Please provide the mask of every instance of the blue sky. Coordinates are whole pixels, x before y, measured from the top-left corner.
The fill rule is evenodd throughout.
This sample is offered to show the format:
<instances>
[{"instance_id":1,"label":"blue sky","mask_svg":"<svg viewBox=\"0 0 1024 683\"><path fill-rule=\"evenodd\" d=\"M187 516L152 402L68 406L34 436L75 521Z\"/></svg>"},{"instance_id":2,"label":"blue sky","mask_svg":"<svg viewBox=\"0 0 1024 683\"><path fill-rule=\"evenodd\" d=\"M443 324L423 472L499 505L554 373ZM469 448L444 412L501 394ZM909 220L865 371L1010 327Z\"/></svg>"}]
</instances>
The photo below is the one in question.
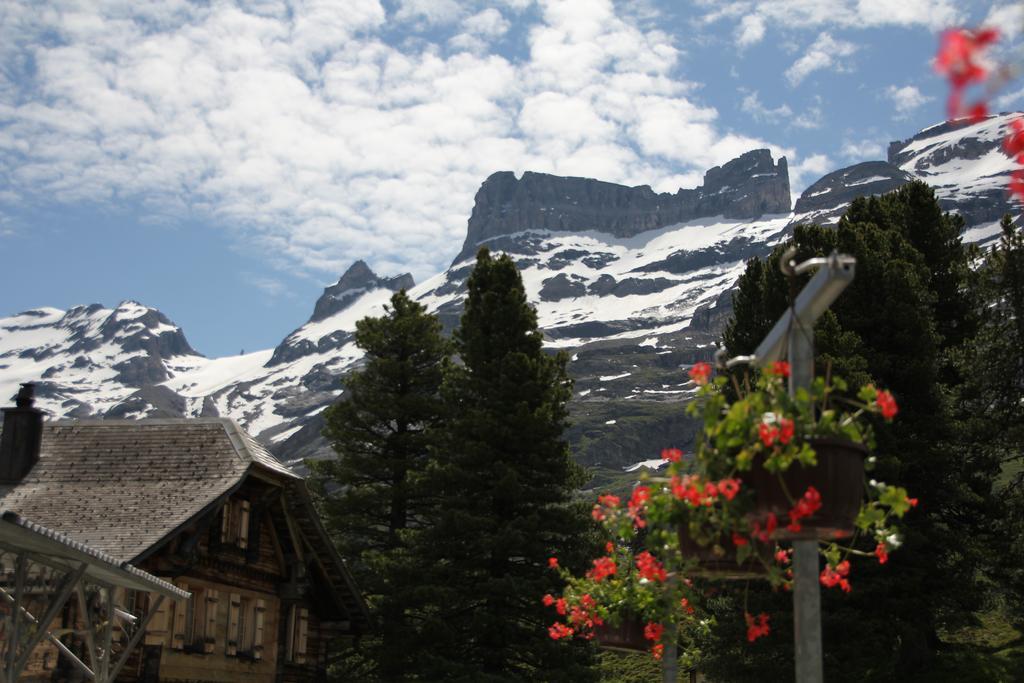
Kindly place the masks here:
<instances>
[{"instance_id":1,"label":"blue sky","mask_svg":"<svg viewBox=\"0 0 1024 683\"><path fill-rule=\"evenodd\" d=\"M461 247L476 188L494 170L531 170L585 176L668 191L700 184L704 170L758 146L789 158L794 193L830 171L858 161L885 158L886 145L943 119L945 86L930 68L940 32L945 26L995 24L1005 32L1001 50L1008 55L1024 22L1020 3L942 0L701 0L690 2L583 0L508 0L492 3L448 0L138 1L50 2L7 0L0 9L0 317L33 307L136 300L160 309L183 327L194 347L212 357L271 347L308 318L317 295L358 258L384 276L409 271L420 281L446 267ZM1024 94L1014 82L996 103L1002 110L1019 107Z\"/></svg>"}]
</instances>

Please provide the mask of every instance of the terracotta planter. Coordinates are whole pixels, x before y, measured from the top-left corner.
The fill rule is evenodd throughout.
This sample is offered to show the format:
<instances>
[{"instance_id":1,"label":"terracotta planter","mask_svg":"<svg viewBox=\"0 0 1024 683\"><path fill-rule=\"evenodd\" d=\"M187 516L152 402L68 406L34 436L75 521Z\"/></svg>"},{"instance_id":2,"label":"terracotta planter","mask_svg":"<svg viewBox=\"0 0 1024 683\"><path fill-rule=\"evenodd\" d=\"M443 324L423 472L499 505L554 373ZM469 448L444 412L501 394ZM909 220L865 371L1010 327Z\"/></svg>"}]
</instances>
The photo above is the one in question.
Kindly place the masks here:
<instances>
[{"instance_id":1,"label":"terracotta planter","mask_svg":"<svg viewBox=\"0 0 1024 683\"><path fill-rule=\"evenodd\" d=\"M789 493L795 498L801 497L810 485L821 494L822 506L815 514L800 521L803 530L793 533L785 528L789 521L788 513L792 506L779 480L779 475L768 472L761 467L761 459L755 460L753 468L745 477L755 492L755 516L762 520L774 511L780 523L772 537L785 540L815 538L829 540L848 537L854 533L854 523L864 498L864 463L869 451L862 445L839 439L823 438L810 441L817 454L818 465L809 468L795 462L781 477Z\"/></svg>"},{"instance_id":2,"label":"terracotta planter","mask_svg":"<svg viewBox=\"0 0 1024 683\"><path fill-rule=\"evenodd\" d=\"M647 651L652 643L644 638L645 623L639 618L634 616L623 616L618 626L613 626L606 624L596 627L594 631L595 639L600 647L608 649L631 651Z\"/></svg>"},{"instance_id":3,"label":"terracotta planter","mask_svg":"<svg viewBox=\"0 0 1024 683\"><path fill-rule=\"evenodd\" d=\"M763 544L753 543L754 553L741 564L736 563L736 549L731 540L723 538L719 544L724 553L720 555L716 554L712 546L702 546L692 539L685 527L679 527L680 550L683 557L696 557L699 564L689 573L693 576L731 580L741 580L763 578L768 574L764 564L755 554L760 553L767 558L768 550Z\"/></svg>"}]
</instances>

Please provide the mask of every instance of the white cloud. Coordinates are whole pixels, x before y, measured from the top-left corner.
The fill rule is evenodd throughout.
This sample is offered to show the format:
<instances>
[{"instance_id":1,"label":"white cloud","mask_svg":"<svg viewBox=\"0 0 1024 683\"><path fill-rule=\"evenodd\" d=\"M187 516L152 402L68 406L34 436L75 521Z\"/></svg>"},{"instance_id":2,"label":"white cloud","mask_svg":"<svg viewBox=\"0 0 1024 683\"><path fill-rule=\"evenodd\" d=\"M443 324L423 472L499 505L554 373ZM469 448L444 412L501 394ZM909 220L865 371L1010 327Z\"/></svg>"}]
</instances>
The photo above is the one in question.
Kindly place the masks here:
<instances>
[{"instance_id":1,"label":"white cloud","mask_svg":"<svg viewBox=\"0 0 1024 683\"><path fill-rule=\"evenodd\" d=\"M804 129L818 129L824 126L824 115L820 105L811 105L805 110L797 114L790 123L793 127Z\"/></svg>"},{"instance_id":2,"label":"white cloud","mask_svg":"<svg viewBox=\"0 0 1024 683\"><path fill-rule=\"evenodd\" d=\"M750 14L742 18L735 32L737 43L741 48L750 46L758 43L763 39L766 30L764 18L756 14Z\"/></svg>"},{"instance_id":3,"label":"white cloud","mask_svg":"<svg viewBox=\"0 0 1024 683\"><path fill-rule=\"evenodd\" d=\"M462 20L463 32L450 39L448 44L454 47L471 51L483 51L489 45L492 40L500 37L506 33L510 27L510 23L498 9L489 8Z\"/></svg>"},{"instance_id":4,"label":"white cloud","mask_svg":"<svg viewBox=\"0 0 1024 683\"><path fill-rule=\"evenodd\" d=\"M789 121L793 115L791 108L787 105L783 104L773 109L767 108L760 100L758 91L754 91L745 95L741 103L741 110L750 115L756 121L760 122L779 123Z\"/></svg>"},{"instance_id":5,"label":"white cloud","mask_svg":"<svg viewBox=\"0 0 1024 683\"><path fill-rule=\"evenodd\" d=\"M740 109L748 114L756 121L760 123L785 124L788 126L803 129L817 129L822 127L824 115L820 105L820 97L815 98L816 104L808 106L804 111L796 113L788 105L784 103L774 108L769 108L760 101L759 93L755 91L746 94L741 102Z\"/></svg>"},{"instance_id":6,"label":"white cloud","mask_svg":"<svg viewBox=\"0 0 1024 683\"><path fill-rule=\"evenodd\" d=\"M789 168L790 172L791 188L794 204L796 198L811 184L830 171L835 170L833 161L823 154L813 154L802 159L798 159L796 163L790 164Z\"/></svg>"},{"instance_id":7,"label":"white cloud","mask_svg":"<svg viewBox=\"0 0 1024 683\"><path fill-rule=\"evenodd\" d=\"M857 51L857 46L849 42L835 39L829 33L822 33L808 48L805 53L786 70L785 74L791 86L796 86L814 71L825 69L845 70L846 66L839 60L851 56Z\"/></svg>"},{"instance_id":8,"label":"white cloud","mask_svg":"<svg viewBox=\"0 0 1024 683\"><path fill-rule=\"evenodd\" d=\"M227 1L200 5L174 0L156 5L97 0L72 12L28 0L8 1L10 21L0 23L0 60L17 65L31 55L36 71L0 88L0 175L12 205L55 202L143 206L155 223L197 218L221 227L280 267L330 280L359 257L382 273L409 269L419 280L442 269L460 246L477 187L494 170L547 171L670 189L698 184L705 170L758 146L791 155L768 141L723 129L716 111L693 98L694 84L685 80L673 38L657 28L643 28L619 14L610 0L543 0L526 35L526 52L517 58L446 48L462 33L485 41L500 38L511 28L501 10L430 2L404 2L394 13L415 24L431 25L434 44L421 37L389 45L394 26L377 0L314 0L241 6ZM527 7L517 0L504 13ZM253 286L274 289L271 279Z\"/></svg>"},{"instance_id":9,"label":"white cloud","mask_svg":"<svg viewBox=\"0 0 1024 683\"><path fill-rule=\"evenodd\" d=\"M1024 99L1024 87L1000 96L995 99L994 102L998 110L1006 110L1012 108Z\"/></svg>"},{"instance_id":10,"label":"white cloud","mask_svg":"<svg viewBox=\"0 0 1024 683\"><path fill-rule=\"evenodd\" d=\"M849 29L866 29L884 26L924 26L933 31L963 23L966 17L958 0L759 0L755 1L747 0L699 0L698 5L707 9L702 16L703 23L713 23L721 21L738 22L737 35L743 35L744 27L759 22L764 25L775 25L783 29L801 29L831 27Z\"/></svg>"},{"instance_id":11,"label":"white cloud","mask_svg":"<svg viewBox=\"0 0 1024 683\"><path fill-rule=\"evenodd\" d=\"M488 8L464 20L463 25L466 30L472 33L489 37L498 37L506 33L510 27L510 23L502 14L499 10L492 8Z\"/></svg>"},{"instance_id":12,"label":"white cloud","mask_svg":"<svg viewBox=\"0 0 1024 683\"><path fill-rule=\"evenodd\" d=\"M450 24L455 23L463 14L463 7L455 0L400 0L394 18L400 22L417 22L432 26Z\"/></svg>"},{"instance_id":13,"label":"white cloud","mask_svg":"<svg viewBox=\"0 0 1024 683\"><path fill-rule=\"evenodd\" d=\"M270 298L276 298L285 295L292 295L285 284L279 280L274 278L246 272L241 274L243 281L262 292Z\"/></svg>"},{"instance_id":14,"label":"white cloud","mask_svg":"<svg viewBox=\"0 0 1024 683\"><path fill-rule=\"evenodd\" d=\"M923 95L917 87L908 85L901 87L890 85L885 89L885 96L892 101L896 109L897 119L901 119L906 118L913 111L924 104L933 100L933 97Z\"/></svg>"},{"instance_id":15,"label":"white cloud","mask_svg":"<svg viewBox=\"0 0 1024 683\"><path fill-rule=\"evenodd\" d=\"M846 140L842 146L841 153L846 159L857 161L873 160L885 158L885 150L882 145L877 142L865 140L857 141L852 141Z\"/></svg>"},{"instance_id":16,"label":"white cloud","mask_svg":"<svg viewBox=\"0 0 1024 683\"><path fill-rule=\"evenodd\" d=\"M1013 39L1020 35L1024 26L1024 6L1018 3L993 5L985 18L981 23L981 26L998 28L1001 33L1008 39Z\"/></svg>"}]
</instances>

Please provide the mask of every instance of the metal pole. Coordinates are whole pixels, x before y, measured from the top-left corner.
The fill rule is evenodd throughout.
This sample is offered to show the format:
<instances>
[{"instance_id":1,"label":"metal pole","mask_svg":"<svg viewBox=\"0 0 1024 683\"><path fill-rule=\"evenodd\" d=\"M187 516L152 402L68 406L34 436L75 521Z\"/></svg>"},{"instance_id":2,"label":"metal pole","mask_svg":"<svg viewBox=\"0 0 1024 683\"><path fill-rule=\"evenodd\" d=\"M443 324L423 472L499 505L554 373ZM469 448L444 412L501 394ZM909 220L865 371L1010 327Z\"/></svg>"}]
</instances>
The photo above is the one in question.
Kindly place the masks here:
<instances>
[{"instance_id":1,"label":"metal pole","mask_svg":"<svg viewBox=\"0 0 1024 683\"><path fill-rule=\"evenodd\" d=\"M856 261L853 257L834 252L826 258L813 258L798 264L794 260L796 249L790 248L780 259L780 267L785 275L792 277L818 267L817 272L794 300L792 305L776 323L754 353L753 361L762 367L780 359L783 353L787 353L790 366L789 390L791 395L801 388L808 388L813 380L814 370L813 325L854 278ZM821 683L823 679L820 596L817 539L793 540L795 670L797 683Z\"/></svg>"},{"instance_id":2,"label":"metal pole","mask_svg":"<svg viewBox=\"0 0 1024 683\"><path fill-rule=\"evenodd\" d=\"M663 683L677 683L678 671L678 649L677 645L678 635L678 625L674 620L666 626L665 648L663 653L662 662L662 679Z\"/></svg>"},{"instance_id":3,"label":"metal pole","mask_svg":"<svg viewBox=\"0 0 1024 683\"><path fill-rule=\"evenodd\" d=\"M816 538L793 540L794 554L793 560L794 578L793 602L794 610L795 673L797 683L823 683L820 589L818 582L818 551ZM814 371L814 360L813 321L807 321L795 315L788 334L788 352L790 367L789 389L790 395L795 395L798 389L808 389L813 381ZM801 492L792 492L797 496Z\"/></svg>"}]
</instances>

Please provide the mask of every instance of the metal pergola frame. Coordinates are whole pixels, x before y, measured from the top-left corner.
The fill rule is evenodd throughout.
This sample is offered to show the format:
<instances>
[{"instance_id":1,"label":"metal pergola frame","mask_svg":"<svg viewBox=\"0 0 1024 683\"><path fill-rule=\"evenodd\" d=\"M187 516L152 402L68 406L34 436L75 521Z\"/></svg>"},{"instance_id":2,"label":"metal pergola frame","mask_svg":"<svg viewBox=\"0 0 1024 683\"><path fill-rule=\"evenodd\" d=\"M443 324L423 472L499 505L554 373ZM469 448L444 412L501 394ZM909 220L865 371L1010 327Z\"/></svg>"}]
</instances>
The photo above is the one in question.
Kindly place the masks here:
<instances>
[{"instance_id":1,"label":"metal pergola frame","mask_svg":"<svg viewBox=\"0 0 1024 683\"><path fill-rule=\"evenodd\" d=\"M191 598L190 594L125 562L87 546L11 512L5 512L0 518L0 660L0 683L14 683L25 670L33 651L44 642L50 643L89 679L101 683L114 681L145 632L146 628L166 599L181 600ZM114 605L114 592L119 589L150 594L149 609L140 619L123 612ZM74 594L78 618L85 628L55 631L51 626ZM70 634L81 636L85 642L87 664L60 639ZM120 629L129 637L124 645L114 641L114 631Z\"/></svg>"}]
</instances>

